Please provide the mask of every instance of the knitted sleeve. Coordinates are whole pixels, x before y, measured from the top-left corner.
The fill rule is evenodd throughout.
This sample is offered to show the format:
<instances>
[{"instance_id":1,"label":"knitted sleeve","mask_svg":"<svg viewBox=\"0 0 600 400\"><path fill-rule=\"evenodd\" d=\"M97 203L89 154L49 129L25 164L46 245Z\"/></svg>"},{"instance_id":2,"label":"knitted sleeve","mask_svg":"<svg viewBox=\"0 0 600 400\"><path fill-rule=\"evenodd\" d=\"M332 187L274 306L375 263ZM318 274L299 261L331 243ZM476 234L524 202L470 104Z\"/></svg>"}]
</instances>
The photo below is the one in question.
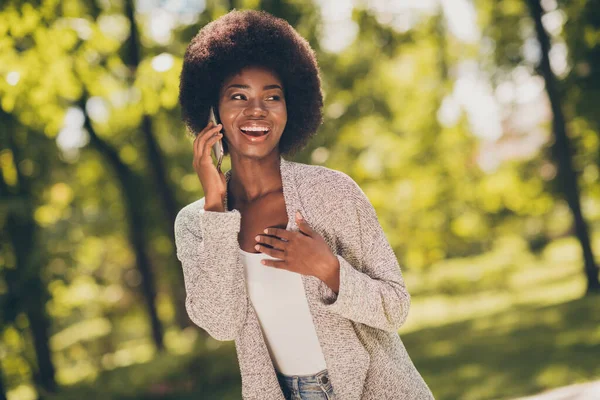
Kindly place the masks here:
<instances>
[{"instance_id":1,"label":"knitted sleeve","mask_svg":"<svg viewBox=\"0 0 600 400\"><path fill-rule=\"evenodd\" d=\"M340 280L339 289L337 294L328 288L321 292L321 298L327 309L353 321L394 333L402 326L408 315L410 304L410 296L406 288L398 261L393 250L390 245L380 224L375 210L368 198L356 182L346 175L350 187L347 191L350 195L352 206L345 223L356 227L356 239L360 244L362 258L360 267L351 265L342 255L336 254L340 265Z\"/></svg>"},{"instance_id":2,"label":"knitted sleeve","mask_svg":"<svg viewBox=\"0 0 600 400\"><path fill-rule=\"evenodd\" d=\"M238 210L223 212L204 211L203 204L199 210L184 208L178 213L175 223L175 237L177 256L182 265L184 276L186 295L186 309L191 320L197 325L205 330L214 338L221 341L235 340L245 321L247 306L247 298L243 266L239 258L237 235L240 230L241 216Z\"/></svg>"}]
</instances>

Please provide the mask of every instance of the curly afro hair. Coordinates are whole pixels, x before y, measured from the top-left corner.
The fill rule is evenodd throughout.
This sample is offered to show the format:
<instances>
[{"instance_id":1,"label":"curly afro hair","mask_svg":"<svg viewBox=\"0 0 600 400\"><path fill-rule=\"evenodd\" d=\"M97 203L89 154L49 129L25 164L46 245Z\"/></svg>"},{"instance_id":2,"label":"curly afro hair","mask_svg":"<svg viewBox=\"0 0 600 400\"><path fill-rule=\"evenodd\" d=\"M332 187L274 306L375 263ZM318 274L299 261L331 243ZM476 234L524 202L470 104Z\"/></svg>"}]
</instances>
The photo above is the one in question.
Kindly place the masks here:
<instances>
[{"instance_id":1,"label":"curly afro hair","mask_svg":"<svg viewBox=\"0 0 600 400\"><path fill-rule=\"evenodd\" d=\"M314 52L307 41L286 21L263 11L235 9L204 26L191 41L186 50L180 77L179 100L182 110L182 117L189 131L195 136L207 125L210 106L218 104L219 89L226 79L248 66L260 66L275 72L283 82L288 117L285 129L280 139L279 146L280 154L290 155L303 148L315 133L322 121L323 98L317 62ZM229 154L225 136L222 139L225 154Z\"/></svg>"}]
</instances>

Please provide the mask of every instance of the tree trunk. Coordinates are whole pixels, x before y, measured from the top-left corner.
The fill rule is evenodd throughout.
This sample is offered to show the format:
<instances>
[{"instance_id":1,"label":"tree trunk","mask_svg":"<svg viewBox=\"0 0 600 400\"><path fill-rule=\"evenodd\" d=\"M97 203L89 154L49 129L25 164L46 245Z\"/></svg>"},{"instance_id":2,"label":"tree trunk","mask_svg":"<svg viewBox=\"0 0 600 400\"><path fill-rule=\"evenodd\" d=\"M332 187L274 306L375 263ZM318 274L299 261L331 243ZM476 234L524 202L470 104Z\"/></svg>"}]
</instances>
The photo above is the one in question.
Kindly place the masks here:
<instances>
[{"instance_id":1,"label":"tree trunk","mask_svg":"<svg viewBox=\"0 0 600 400\"><path fill-rule=\"evenodd\" d=\"M143 114L141 127L147 150L147 162L151 176L160 198L167 218L169 234L174 249L174 224L178 209L176 201L170 186L164 160L157 142L154 137L151 116ZM137 71L141 57L141 47L139 41L139 33L135 19L135 7L132 0L126 0L125 5L125 13L130 23L131 31L123 58L125 64L129 66L133 77ZM175 319L178 326L183 329L193 324L187 314L185 303L185 289L182 272L179 268L175 274L168 274L171 290L175 305ZM174 256L172 266L179 266L178 260Z\"/></svg>"},{"instance_id":2,"label":"tree trunk","mask_svg":"<svg viewBox=\"0 0 600 400\"><path fill-rule=\"evenodd\" d=\"M142 291L150 319L153 340L158 350L162 351L164 348L162 324L159 320L155 303L156 297L156 287L154 277L146 249L144 234L144 219L142 206L143 200L139 193L145 193L144 189L139 187L143 181L120 159L117 152L106 142L97 136L90 119L85 109L85 100L87 96L83 95L80 105L85 117L84 126L90 137L90 143L99 153L103 155L114 170L119 181L124 199L128 221L129 239L135 254L137 268L141 276Z\"/></svg>"},{"instance_id":3,"label":"tree trunk","mask_svg":"<svg viewBox=\"0 0 600 400\"><path fill-rule=\"evenodd\" d=\"M557 177L562 185L565 197L574 219L575 232L582 248L584 263L584 269L587 280L587 294L594 293L600 293L600 283L598 275L598 267L595 263L590 241L587 225L581 211L579 189L577 181L577 174L573 168L570 143L568 137L565 119L562 109L562 102L561 95L557 88L556 78L552 72L549 59L550 39L542 24L542 17L543 11L539 0L527 0L530 12L535 24L536 33L541 49L541 59L539 67L539 71L545 81L545 87L551 106L553 114L553 130L555 137L555 143L553 147L553 152L558 164L558 172Z\"/></svg>"},{"instance_id":4,"label":"tree trunk","mask_svg":"<svg viewBox=\"0 0 600 400\"><path fill-rule=\"evenodd\" d=\"M55 394L57 387L55 380L55 371L51 356L51 351L49 345L50 333L49 335L50 322L45 310L45 302L40 296L32 296L28 304L27 316L30 324L30 328L33 334L33 339L35 351L37 358L38 372L35 374L37 383L46 391ZM44 284L40 282L36 282L39 286L39 290L45 290Z\"/></svg>"},{"instance_id":5,"label":"tree trunk","mask_svg":"<svg viewBox=\"0 0 600 400\"><path fill-rule=\"evenodd\" d=\"M6 388L4 384L3 374L2 372L1 363L0 365L0 400L7 400Z\"/></svg>"},{"instance_id":6,"label":"tree trunk","mask_svg":"<svg viewBox=\"0 0 600 400\"><path fill-rule=\"evenodd\" d=\"M14 167L16 169L18 185L12 194L0 173L0 184L4 197L18 199L19 209L9 207L5 227L14 252L16 268L11 278L7 277L8 289L17 309L13 315L23 312L27 315L34 344L37 367L33 372L35 382L42 390L52 393L56 392L55 369L52 361L49 341L50 319L47 314L45 304L48 297L45 284L41 279L42 262L37 249L38 228L33 215L35 206L34 196L31 184L31 177L26 177L21 171L21 162L24 158L22 151L14 137L14 129L15 125L11 117L2 112L2 122L8 133L6 137L6 147L12 152ZM36 156L42 165L47 164L43 162L44 154ZM35 179L44 179L38 175Z\"/></svg>"}]
</instances>

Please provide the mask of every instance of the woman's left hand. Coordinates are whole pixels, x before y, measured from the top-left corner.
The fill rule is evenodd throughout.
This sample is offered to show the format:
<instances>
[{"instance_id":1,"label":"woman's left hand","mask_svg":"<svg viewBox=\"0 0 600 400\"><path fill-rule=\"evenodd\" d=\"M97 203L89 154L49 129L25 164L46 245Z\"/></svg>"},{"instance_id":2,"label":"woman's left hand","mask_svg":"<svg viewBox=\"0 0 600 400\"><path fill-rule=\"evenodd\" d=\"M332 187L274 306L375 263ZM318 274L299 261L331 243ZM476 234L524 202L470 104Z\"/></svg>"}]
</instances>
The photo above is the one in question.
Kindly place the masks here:
<instances>
[{"instance_id":1,"label":"woman's left hand","mask_svg":"<svg viewBox=\"0 0 600 400\"><path fill-rule=\"evenodd\" d=\"M339 262L322 236L315 232L301 216L297 211L296 220L300 232L289 231L278 228L266 228L264 234L260 234L255 238L257 242L256 249L279 260L266 259L261 261L264 265L284 269L301 274L316 277L323 281L337 294L339 287ZM272 249L263 245L268 244Z\"/></svg>"}]
</instances>

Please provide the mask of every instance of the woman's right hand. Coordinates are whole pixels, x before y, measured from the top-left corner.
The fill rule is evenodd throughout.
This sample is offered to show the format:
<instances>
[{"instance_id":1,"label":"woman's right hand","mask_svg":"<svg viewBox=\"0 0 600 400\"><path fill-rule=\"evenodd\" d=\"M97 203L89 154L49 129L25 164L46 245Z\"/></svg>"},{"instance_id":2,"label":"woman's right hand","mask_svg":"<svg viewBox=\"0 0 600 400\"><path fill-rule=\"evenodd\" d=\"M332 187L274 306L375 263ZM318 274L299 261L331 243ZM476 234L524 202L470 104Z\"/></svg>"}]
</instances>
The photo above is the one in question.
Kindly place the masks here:
<instances>
[{"instance_id":1,"label":"woman's right hand","mask_svg":"<svg viewBox=\"0 0 600 400\"><path fill-rule=\"evenodd\" d=\"M213 125L212 120L196 137L193 144L194 148L194 153L193 166L200 180L205 196L207 207L209 204L213 206L222 204L226 191L226 182L225 175L219 170L213 162L211 154L212 150L212 146L216 141L221 139L223 135L220 131L222 124ZM213 204L220 201L218 204Z\"/></svg>"}]
</instances>

